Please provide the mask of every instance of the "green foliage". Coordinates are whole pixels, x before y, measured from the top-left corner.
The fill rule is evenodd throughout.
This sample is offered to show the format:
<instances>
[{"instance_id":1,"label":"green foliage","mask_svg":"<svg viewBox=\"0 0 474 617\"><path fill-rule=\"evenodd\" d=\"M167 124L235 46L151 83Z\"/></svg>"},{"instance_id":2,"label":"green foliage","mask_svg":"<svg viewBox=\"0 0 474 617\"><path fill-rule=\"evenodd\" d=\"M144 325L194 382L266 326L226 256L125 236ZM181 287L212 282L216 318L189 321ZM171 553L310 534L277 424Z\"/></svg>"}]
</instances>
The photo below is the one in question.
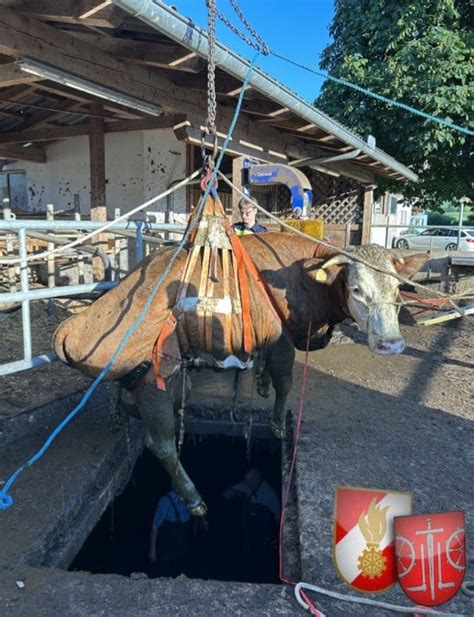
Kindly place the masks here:
<instances>
[{"instance_id":1,"label":"green foliage","mask_svg":"<svg viewBox=\"0 0 474 617\"><path fill-rule=\"evenodd\" d=\"M428 212L427 225L452 225L453 223L450 217L440 213L436 212Z\"/></svg>"},{"instance_id":2,"label":"green foliage","mask_svg":"<svg viewBox=\"0 0 474 617\"><path fill-rule=\"evenodd\" d=\"M474 128L474 46L473 13L469 0L341 0L335 0L336 12L331 27L333 41L323 52L322 68L333 75L351 81L385 96L408 104L433 115L442 117L467 128ZM474 197L473 138L373 99L339 84L327 80L316 102L317 106L364 136L374 135L379 146L412 168L421 178L420 184L409 183L402 189L406 196L419 199L425 207L436 207L447 199L457 204L463 196ZM381 189L400 190L400 185L383 181Z\"/></svg>"}]
</instances>

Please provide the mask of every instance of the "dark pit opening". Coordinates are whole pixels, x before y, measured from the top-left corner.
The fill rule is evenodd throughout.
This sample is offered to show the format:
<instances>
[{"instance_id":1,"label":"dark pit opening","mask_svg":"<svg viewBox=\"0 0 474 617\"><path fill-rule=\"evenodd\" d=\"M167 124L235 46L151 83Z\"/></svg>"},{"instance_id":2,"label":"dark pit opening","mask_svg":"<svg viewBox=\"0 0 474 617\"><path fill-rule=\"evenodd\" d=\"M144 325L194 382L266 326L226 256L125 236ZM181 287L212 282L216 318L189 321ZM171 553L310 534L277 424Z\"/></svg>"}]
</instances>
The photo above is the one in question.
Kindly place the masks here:
<instances>
[{"instance_id":1,"label":"dark pit opening","mask_svg":"<svg viewBox=\"0 0 474 617\"><path fill-rule=\"evenodd\" d=\"M243 581L258 583L278 583L278 534L276 525L273 533L272 548L265 551L265 558L257 565L245 555L243 547L243 508L238 502L224 499L222 493L228 487L241 481L248 466L260 468L264 478L276 491L281 501L281 447L279 441L272 439L251 439L250 444L242 437L187 435L180 454L182 461L208 506L208 530L204 531L193 523L193 540L183 563L183 574L192 578ZM69 569L87 571L94 573L114 573L128 576L134 572L144 572L151 577L160 576L159 570L151 566L148 557L150 529L158 501L171 487L169 478L151 452L146 449L137 461L131 478L124 491L111 502L72 563Z\"/></svg>"}]
</instances>

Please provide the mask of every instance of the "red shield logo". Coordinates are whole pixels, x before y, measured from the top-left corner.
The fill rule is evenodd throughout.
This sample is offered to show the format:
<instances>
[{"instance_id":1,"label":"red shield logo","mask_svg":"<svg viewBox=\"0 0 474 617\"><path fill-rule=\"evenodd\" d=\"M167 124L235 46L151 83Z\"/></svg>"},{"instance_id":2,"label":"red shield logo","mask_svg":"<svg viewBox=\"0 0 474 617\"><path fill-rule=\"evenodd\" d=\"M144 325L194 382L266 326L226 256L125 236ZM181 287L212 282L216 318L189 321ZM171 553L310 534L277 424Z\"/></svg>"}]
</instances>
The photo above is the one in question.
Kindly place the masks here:
<instances>
[{"instance_id":1,"label":"red shield logo","mask_svg":"<svg viewBox=\"0 0 474 617\"><path fill-rule=\"evenodd\" d=\"M460 588L464 578L466 563L464 513L460 511L398 517L395 522L397 570L400 584L406 595L416 603L427 606L437 606L450 600Z\"/></svg>"},{"instance_id":2,"label":"red shield logo","mask_svg":"<svg viewBox=\"0 0 474 617\"><path fill-rule=\"evenodd\" d=\"M336 492L334 529L334 558L336 569L343 580L355 589L365 592L383 591L393 585L397 579L394 546L394 535L393 518L411 513L411 497L410 493L347 487L337 487Z\"/></svg>"}]
</instances>

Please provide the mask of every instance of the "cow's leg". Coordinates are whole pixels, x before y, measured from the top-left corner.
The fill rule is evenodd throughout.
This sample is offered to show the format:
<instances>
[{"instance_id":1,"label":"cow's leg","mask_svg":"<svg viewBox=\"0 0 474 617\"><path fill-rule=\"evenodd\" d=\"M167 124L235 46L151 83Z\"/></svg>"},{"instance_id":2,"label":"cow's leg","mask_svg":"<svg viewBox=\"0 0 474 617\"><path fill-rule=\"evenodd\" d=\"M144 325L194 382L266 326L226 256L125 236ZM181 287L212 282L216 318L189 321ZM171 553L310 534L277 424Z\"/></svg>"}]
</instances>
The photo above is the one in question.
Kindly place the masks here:
<instances>
[{"instance_id":1,"label":"cow's leg","mask_svg":"<svg viewBox=\"0 0 474 617\"><path fill-rule=\"evenodd\" d=\"M271 378L276 395L273 411L273 415L271 427L275 436L281 439L285 436L285 420L287 405L287 400L292 384L292 377L295 355L295 351L292 344L286 336L282 336L277 343L269 348L267 355L266 368Z\"/></svg>"},{"instance_id":2,"label":"cow's leg","mask_svg":"<svg viewBox=\"0 0 474 617\"><path fill-rule=\"evenodd\" d=\"M206 514L207 509L205 504L179 460L176 445L175 432L174 401L167 392L179 391L179 399L181 395L181 378L168 379L166 392L157 389L155 384L148 383L140 384L136 391L136 399L138 408L146 428L146 444L158 458L169 475L175 489L185 501L191 514L197 516L202 516Z\"/></svg>"},{"instance_id":3,"label":"cow's leg","mask_svg":"<svg viewBox=\"0 0 474 617\"><path fill-rule=\"evenodd\" d=\"M266 354L260 353L257 357L255 372L256 370L256 388L259 395L264 398L268 398L270 394L271 377L267 366Z\"/></svg>"}]
</instances>

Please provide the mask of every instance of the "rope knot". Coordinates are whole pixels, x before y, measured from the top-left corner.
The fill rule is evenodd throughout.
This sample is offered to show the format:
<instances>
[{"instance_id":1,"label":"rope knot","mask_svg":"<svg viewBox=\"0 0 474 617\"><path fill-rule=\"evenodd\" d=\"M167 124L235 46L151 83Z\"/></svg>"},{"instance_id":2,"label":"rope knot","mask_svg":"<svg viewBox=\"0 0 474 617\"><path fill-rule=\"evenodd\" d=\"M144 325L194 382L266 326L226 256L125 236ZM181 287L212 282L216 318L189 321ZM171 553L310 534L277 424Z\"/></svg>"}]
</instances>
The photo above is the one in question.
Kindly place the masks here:
<instances>
[{"instance_id":1,"label":"rope knot","mask_svg":"<svg viewBox=\"0 0 474 617\"><path fill-rule=\"evenodd\" d=\"M3 492L0 492L0 509L3 510L9 509L13 503L13 498L9 495Z\"/></svg>"}]
</instances>

